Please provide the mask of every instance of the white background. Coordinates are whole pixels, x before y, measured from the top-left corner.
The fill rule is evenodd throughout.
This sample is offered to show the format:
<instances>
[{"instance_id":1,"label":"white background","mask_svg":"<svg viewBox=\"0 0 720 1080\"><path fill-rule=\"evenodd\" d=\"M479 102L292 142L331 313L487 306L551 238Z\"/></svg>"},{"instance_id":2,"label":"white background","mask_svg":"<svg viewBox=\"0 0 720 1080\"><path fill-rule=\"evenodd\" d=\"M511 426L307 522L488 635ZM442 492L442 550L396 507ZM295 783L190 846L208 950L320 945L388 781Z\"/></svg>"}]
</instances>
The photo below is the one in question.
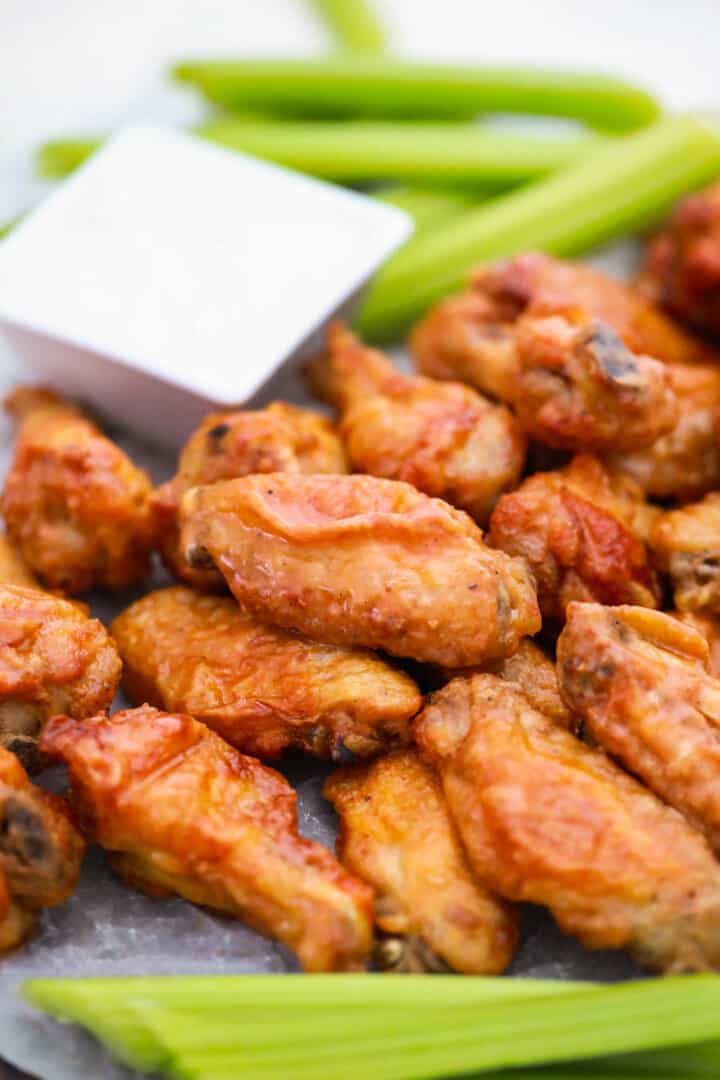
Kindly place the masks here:
<instances>
[{"instance_id":1,"label":"white background","mask_svg":"<svg viewBox=\"0 0 720 1080\"><path fill-rule=\"evenodd\" d=\"M42 190L30 182L29 151L41 139L66 133L102 131L124 119L193 119L198 106L186 92L168 88L162 69L177 56L192 54L281 54L318 53L328 46L326 34L303 0L0 0L0 221L18 212ZM527 62L606 71L628 76L649 87L671 108L720 108L720 0L518 0L375 0L392 34L393 49L406 55L494 62Z\"/></svg>"}]
</instances>

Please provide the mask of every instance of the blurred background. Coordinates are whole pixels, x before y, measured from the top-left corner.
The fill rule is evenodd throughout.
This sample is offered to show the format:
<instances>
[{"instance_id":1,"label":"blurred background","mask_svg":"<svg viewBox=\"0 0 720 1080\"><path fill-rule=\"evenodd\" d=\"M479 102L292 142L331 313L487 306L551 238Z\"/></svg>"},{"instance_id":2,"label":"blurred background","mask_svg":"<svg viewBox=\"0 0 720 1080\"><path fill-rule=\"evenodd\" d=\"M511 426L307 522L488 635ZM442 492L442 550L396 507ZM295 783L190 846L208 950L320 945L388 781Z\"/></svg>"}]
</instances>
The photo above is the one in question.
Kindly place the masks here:
<instances>
[{"instance_id":1,"label":"blurred background","mask_svg":"<svg viewBox=\"0 0 720 1080\"><path fill-rule=\"evenodd\" d=\"M302 0L0 0L0 222L15 215L43 192L44 186L33 176L31 151L43 139L66 134L103 132L126 120L149 119L178 123L193 122L203 115L196 96L167 82L163 71L172 60L186 55L313 55L327 50L331 44L320 20ZM720 2L711 0L604 0L603 4L573 0L376 0L376 8L389 31L392 50L407 56L464 61L522 63L594 70L628 77L658 95L667 108L720 108L716 56L720 39Z\"/></svg>"}]
</instances>

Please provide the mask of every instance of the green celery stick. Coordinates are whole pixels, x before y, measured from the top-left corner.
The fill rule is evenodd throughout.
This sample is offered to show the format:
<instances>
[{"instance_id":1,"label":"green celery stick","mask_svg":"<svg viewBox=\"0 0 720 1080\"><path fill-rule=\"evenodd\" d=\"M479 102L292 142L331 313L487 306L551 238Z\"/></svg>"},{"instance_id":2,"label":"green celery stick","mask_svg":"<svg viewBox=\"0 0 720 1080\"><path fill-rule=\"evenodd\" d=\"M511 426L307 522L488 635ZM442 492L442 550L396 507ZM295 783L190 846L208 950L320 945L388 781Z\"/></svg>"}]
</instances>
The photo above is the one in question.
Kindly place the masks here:
<instances>
[{"instance_id":1,"label":"green celery stick","mask_svg":"<svg viewBox=\"0 0 720 1080\"><path fill-rule=\"evenodd\" d=\"M222 118L198 127L196 133L214 142L327 180L357 184L382 178L436 185L484 186L497 191L565 167L587 153L605 144L605 140L594 138L569 139L498 133L477 125L358 123L351 124L266 122L240 122L233 118ZM97 141L72 139L46 143L38 153L38 168L43 176L60 176L78 166L97 146Z\"/></svg>"},{"instance_id":2,"label":"green celery stick","mask_svg":"<svg viewBox=\"0 0 720 1080\"><path fill-rule=\"evenodd\" d=\"M380 272L364 303L357 322L359 332L374 341L396 340L434 301L463 286L472 268L483 261L509 256L525 250L542 250L560 256L572 256L626 232L647 227L662 217L679 196L720 175L720 132L709 123L692 115L665 118L641 132L615 140L560 173L500 197L409 242Z\"/></svg>"},{"instance_id":3,"label":"green celery stick","mask_svg":"<svg viewBox=\"0 0 720 1080\"><path fill-rule=\"evenodd\" d=\"M630 130L647 124L659 115L659 106L648 93L626 82L609 76L525 68L443 65L348 53L319 60L307 59L186 60L174 66L175 77L196 87L213 102L227 108L254 107L325 117L355 115L390 118L422 117L455 118L486 112L503 112L560 116L576 119L607 130Z\"/></svg>"},{"instance_id":4,"label":"green celery stick","mask_svg":"<svg viewBox=\"0 0 720 1080\"><path fill-rule=\"evenodd\" d=\"M457 189L430 188L401 185L390 185L374 189L370 193L374 198L404 210L412 216L417 230L436 225L480 204L483 200L483 192Z\"/></svg>"},{"instance_id":5,"label":"green celery stick","mask_svg":"<svg viewBox=\"0 0 720 1080\"><path fill-rule=\"evenodd\" d=\"M376 14L368 0L311 0L312 5L323 19L339 46L359 52L368 53L380 53L385 47L385 32Z\"/></svg>"}]
</instances>

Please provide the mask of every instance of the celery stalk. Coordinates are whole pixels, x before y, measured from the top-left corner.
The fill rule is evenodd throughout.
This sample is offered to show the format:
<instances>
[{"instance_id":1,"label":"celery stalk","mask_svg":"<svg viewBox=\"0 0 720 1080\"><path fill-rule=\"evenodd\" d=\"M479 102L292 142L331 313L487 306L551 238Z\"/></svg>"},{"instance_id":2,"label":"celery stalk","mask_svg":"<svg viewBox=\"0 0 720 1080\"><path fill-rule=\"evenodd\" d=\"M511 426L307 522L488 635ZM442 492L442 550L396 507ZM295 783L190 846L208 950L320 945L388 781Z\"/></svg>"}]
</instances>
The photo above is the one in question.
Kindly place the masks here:
<instances>
[{"instance_id":1,"label":"celery stalk","mask_svg":"<svg viewBox=\"0 0 720 1080\"><path fill-rule=\"evenodd\" d=\"M540 249L559 256L575 255L630 230L642 229L662 217L680 195L711 180L720 173L720 134L706 122L690 115L662 119L642 132L613 141L562 172L527 187L498 198L410 242L380 271L357 319L360 332L377 342L395 339L433 302L463 285L472 267L483 261L509 256L524 250Z\"/></svg>"},{"instance_id":2,"label":"celery stalk","mask_svg":"<svg viewBox=\"0 0 720 1080\"><path fill-rule=\"evenodd\" d=\"M483 200L483 192L458 189L431 188L395 184L374 189L369 193L376 199L404 210L413 217L417 231L449 220L467 210L478 206Z\"/></svg>"},{"instance_id":3,"label":"celery stalk","mask_svg":"<svg viewBox=\"0 0 720 1080\"><path fill-rule=\"evenodd\" d=\"M577 119L607 130L623 131L642 126L656 118L660 109L651 95L615 77L529 68L479 67L425 63L349 53L319 60L307 59L186 60L174 66L175 77L196 87L213 102L229 109L252 107L325 117L355 115L384 118L429 117L455 118L486 112L506 112L561 116Z\"/></svg>"},{"instance_id":4,"label":"celery stalk","mask_svg":"<svg viewBox=\"0 0 720 1080\"><path fill-rule=\"evenodd\" d=\"M359 52L370 53L381 53L385 46L385 33L370 3L366 0L312 0L312 5L323 19L339 46Z\"/></svg>"}]
</instances>

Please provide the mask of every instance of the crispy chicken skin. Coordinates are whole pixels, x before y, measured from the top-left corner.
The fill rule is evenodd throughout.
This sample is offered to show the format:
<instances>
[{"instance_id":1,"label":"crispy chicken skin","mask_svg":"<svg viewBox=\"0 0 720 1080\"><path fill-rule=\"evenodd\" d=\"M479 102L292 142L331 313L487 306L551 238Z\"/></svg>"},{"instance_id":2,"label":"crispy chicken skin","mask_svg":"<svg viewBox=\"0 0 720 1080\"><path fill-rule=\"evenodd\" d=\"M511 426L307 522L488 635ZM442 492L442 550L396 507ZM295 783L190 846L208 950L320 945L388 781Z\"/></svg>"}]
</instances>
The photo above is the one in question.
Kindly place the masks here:
<instances>
[{"instance_id":1,"label":"crispy chicken skin","mask_svg":"<svg viewBox=\"0 0 720 1080\"><path fill-rule=\"evenodd\" d=\"M322 758L340 759L345 749L364 757L409 742L409 722L422 706L422 697L414 682L369 651L324 645L260 623L229 597L204 595L181 586L153 592L137 601L113 622L111 629L123 660L123 686L134 704L148 703L173 712L188 712L240 750L265 758L276 758L287 748L295 748Z\"/></svg>"},{"instance_id":2,"label":"crispy chicken skin","mask_svg":"<svg viewBox=\"0 0 720 1080\"><path fill-rule=\"evenodd\" d=\"M493 896L474 877L451 820L440 783L413 749L394 752L373 762L342 768L325 780L324 793L341 817L337 851L342 864L376 890L375 915L376 925L389 936L380 942L377 951L380 965L402 971L456 971L469 974L498 974L509 964L517 944L518 916L511 906Z\"/></svg>"},{"instance_id":3,"label":"crispy chicken skin","mask_svg":"<svg viewBox=\"0 0 720 1080\"><path fill-rule=\"evenodd\" d=\"M675 605L682 610L697 611L720 615L720 493L715 492L705 496L704 500L665 513L658 518L650 532L649 541L655 565L670 576L674 592Z\"/></svg>"},{"instance_id":4,"label":"crispy chicken skin","mask_svg":"<svg viewBox=\"0 0 720 1080\"><path fill-rule=\"evenodd\" d=\"M560 692L555 664L533 640L526 638L520 642L516 653L508 659L485 666L483 670L517 686L526 696L533 707L563 727L569 729L576 727L575 718L563 700Z\"/></svg>"},{"instance_id":5,"label":"crispy chicken skin","mask_svg":"<svg viewBox=\"0 0 720 1080\"><path fill-rule=\"evenodd\" d=\"M8 585L0 587L0 744L16 753L31 773L44 764L37 750L37 734L43 723L55 713L65 712L79 719L109 708L119 683L121 664L117 649L100 622L90 618L75 604L39 590Z\"/></svg>"},{"instance_id":6,"label":"crispy chicken skin","mask_svg":"<svg viewBox=\"0 0 720 1080\"><path fill-rule=\"evenodd\" d=\"M72 894L76 885L85 848L83 839L71 822L64 800L33 786L16 757L0 745L0 954L22 944L35 929L42 909L60 904Z\"/></svg>"},{"instance_id":7,"label":"crispy chicken skin","mask_svg":"<svg viewBox=\"0 0 720 1080\"><path fill-rule=\"evenodd\" d=\"M74 594L94 588L123 589L145 576L153 540L149 503L151 488L150 479L81 412L48 389L19 387L5 400L5 408L20 424L16 448L2 497L2 508L10 537L29 566L47 587Z\"/></svg>"},{"instance_id":8,"label":"crispy chicken skin","mask_svg":"<svg viewBox=\"0 0 720 1080\"><path fill-rule=\"evenodd\" d=\"M148 706L82 721L56 716L44 727L42 749L68 763L73 800L85 832L109 852L114 868L129 883L157 896L176 895L229 914L293 949L308 971L351 970L362 968L372 945L372 890L346 873L329 851L297 834L296 793L280 774L251 757L245 757L202 724L186 715L164 713Z\"/></svg>"},{"instance_id":9,"label":"crispy chicken skin","mask_svg":"<svg viewBox=\"0 0 720 1080\"><path fill-rule=\"evenodd\" d=\"M520 689L489 674L455 679L433 697L414 725L421 753L439 772L451 812L475 873L495 892L510 899L543 904L550 909L562 930L579 938L588 948L628 948L640 964L657 971L700 970L720 965L720 870L704 838L599 750L593 750L532 707Z\"/></svg>"},{"instance_id":10,"label":"crispy chicken skin","mask_svg":"<svg viewBox=\"0 0 720 1080\"><path fill-rule=\"evenodd\" d=\"M513 348L513 326L523 315L542 317L580 311L612 328L632 353L644 354L668 363L714 362L719 358L712 349L671 321L661 311L627 285L589 267L538 253L530 253L477 269L466 292L440 302L418 323L411 337L411 348L422 373L436 378L457 379L503 398L507 395L508 354Z\"/></svg>"},{"instance_id":11,"label":"crispy chicken skin","mask_svg":"<svg viewBox=\"0 0 720 1080\"><path fill-rule=\"evenodd\" d=\"M317 413L282 402L276 402L261 410L239 410L209 415L194 432L181 452L175 477L155 491L151 502L163 560L174 575L189 584L208 591L224 591L223 578L215 571L190 567L180 555L177 519L178 507L183 494L192 487L257 473L279 472L302 473L342 473L347 471L347 462L341 441L328 420Z\"/></svg>"},{"instance_id":12,"label":"crispy chicken skin","mask_svg":"<svg viewBox=\"0 0 720 1080\"><path fill-rule=\"evenodd\" d=\"M700 332L720 337L720 181L703 190L687 196L679 202L667 226L650 243L643 269L636 283L638 290L645 296Z\"/></svg>"},{"instance_id":13,"label":"crispy chicken skin","mask_svg":"<svg viewBox=\"0 0 720 1080\"><path fill-rule=\"evenodd\" d=\"M610 466L628 475L651 497L686 500L697 498L720 486L720 444L717 419L720 415L720 368L702 364L692 365L672 364L667 367L668 378L679 403L679 417L673 429L647 448L607 455Z\"/></svg>"},{"instance_id":14,"label":"crispy chicken skin","mask_svg":"<svg viewBox=\"0 0 720 1080\"><path fill-rule=\"evenodd\" d=\"M568 608L568 621L558 643L558 671L562 693L568 705L579 714L592 737L697 828L704 831L714 849L720 853L720 683L707 672L708 650L706 639L698 631L666 614L628 606L608 608L587 604L574 604Z\"/></svg>"},{"instance_id":15,"label":"crispy chicken skin","mask_svg":"<svg viewBox=\"0 0 720 1080\"><path fill-rule=\"evenodd\" d=\"M480 530L466 514L401 482L365 476L303 476L274 474L244 478L189 491L181 502L182 550L192 565L217 565L238 601L259 619L328 643L381 649L395 655L457 668L513 654L521 637L539 630L540 619L532 583L524 562L485 547Z\"/></svg>"},{"instance_id":16,"label":"crispy chicken skin","mask_svg":"<svg viewBox=\"0 0 720 1080\"><path fill-rule=\"evenodd\" d=\"M29 588L40 588L39 583L15 546L4 532L0 531L0 585L14 585Z\"/></svg>"},{"instance_id":17,"label":"crispy chicken skin","mask_svg":"<svg viewBox=\"0 0 720 1080\"><path fill-rule=\"evenodd\" d=\"M689 611L670 611L670 615L699 632L705 638L709 652L707 666L709 673L716 679L720 679L720 618Z\"/></svg>"},{"instance_id":18,"label":"crispy chicken skin","mask_svg":"<svg viewBox=\"0 0 720 1080\"><path fill-rule=\"evenodd\" d=\"M531 476L514 492L502 497L492 515L488 539L491 544L514 556L523 556L534 573L541 610L545 618L562 619L567 605L571 600L595 600L608 604L630 602L650 607L658 607L659 591L642 538L649 509L642 503L640 494L631 482L608 471L599 460L588 455L577 455L566 468Z\"/></svg>"},{"instance_id":19,"label":"crispy chicken skin","mask_svg":"<svg viewBox=\"0 0 720 1080\"><path fill-rule=\"evenodd\" d=\"M470 514L483 525L501 492L516 485L524 466L526 442L512 413L503 406L492 403L464 385L402 374L380 351L368 348L341 324L334 324L329 331L329 352L309 366L310 382L316 393L336 406L341 412L340 432L353 468L360 472L407 482L429 495L440 497Z\"/></svg>"}]
</instances>

